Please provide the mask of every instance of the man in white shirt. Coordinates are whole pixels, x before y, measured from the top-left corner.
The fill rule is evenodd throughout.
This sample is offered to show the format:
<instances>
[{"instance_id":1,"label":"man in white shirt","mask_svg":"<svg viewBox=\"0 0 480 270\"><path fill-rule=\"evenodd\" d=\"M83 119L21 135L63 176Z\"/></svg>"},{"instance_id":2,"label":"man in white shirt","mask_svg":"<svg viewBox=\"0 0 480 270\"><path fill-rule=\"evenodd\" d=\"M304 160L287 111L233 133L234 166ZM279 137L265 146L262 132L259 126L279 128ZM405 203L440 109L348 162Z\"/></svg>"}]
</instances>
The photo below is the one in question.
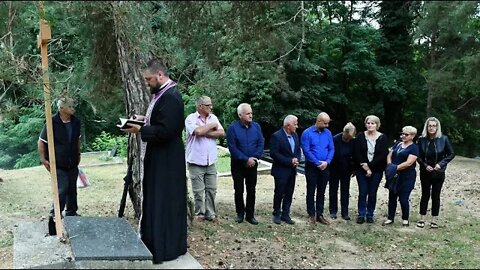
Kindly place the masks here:
<instances>
[{"instance_id":1,"label":"man in white shirt","mask_svg":"<svg viewBox=\"0 0 480 270\"><path fill-rule=\"evenodd\" d=\"M213 106L210 97L206 96L202 96L197 99L196 106L196 112L189 115L185 120L185 125L187 136L186 159L190 176L195 205L194 209L197 221L202 221L206 219L210 221L216 220L216 212L215 201L217 186L217 171L215 165L217 158L217 152L216 139L225 136L224 130L217 117L211 113Z\"/></svg>"}]
</instances>

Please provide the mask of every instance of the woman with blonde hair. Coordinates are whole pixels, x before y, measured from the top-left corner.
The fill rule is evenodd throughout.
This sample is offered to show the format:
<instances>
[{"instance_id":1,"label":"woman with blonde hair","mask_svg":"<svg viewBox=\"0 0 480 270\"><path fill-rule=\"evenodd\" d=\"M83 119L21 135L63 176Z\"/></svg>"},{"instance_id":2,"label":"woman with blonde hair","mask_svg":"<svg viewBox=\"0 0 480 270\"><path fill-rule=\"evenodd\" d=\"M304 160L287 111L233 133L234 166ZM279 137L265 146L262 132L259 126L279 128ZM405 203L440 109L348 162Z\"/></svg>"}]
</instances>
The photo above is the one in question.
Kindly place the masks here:
<instances>
[{"instance_id":1,"label":"woman with blonde hair","mask_svg":"<svg viewBox=\"0 0 480 270\"><path fill-rule=\"evenodd\" d=\"M400 202L402 213L403 226L409 226L409 199L411 192L415 186L416 172L415 168L418 155L419 154L418 147L413 141L413 140L417 133L417 128L410 126L406 126L402 128L401 141L393 146L387 157L387 166L393 164L398 175L398 183L395 188L395 190L389 189L388 210L388 218L382 225L389 225L393 223L397 205L397 200L401 201Z\"/></svg>"},{"instance_id":2,"label":"woman with blonde hair","mask_svg":"<svg viewBox=\"0 0 480 270\"><path fill-rule=\"evenodd\" d=\"M359 190L358 203L358 216L356 221L359 225L365 222L370 223L374 223L374 213L376 205L377 196L377 191L382 178L386 165L386 158L388 153L387 136L378 131L380 127L380 119L374 115L370 115L365 118L365 123L366 131L359 133L355 140L353 147L354 168Z\"/></svg>"},{"instance_id":3,"label":"woman with blonde hair","mask_svg":"<svg viewBox=\"0 0 480 270\"><path fill-rule=\"evenodd\" d=\"M420 177L422 193L420 204L420 219L417 224L417 227L422 228L425 226L425 218L430 197L432 200L432 205L431 212L432 216L430 228L438 228L437 222L437 218L439 214L440 202L440 194L445 178L445 172L447 165L455 156L455 154L447 136L442 134L440 121L434 117L429 117L425 122L422 135L418 140L419 154L417 161L420 167Z\"/></svg>"}]
</instances>

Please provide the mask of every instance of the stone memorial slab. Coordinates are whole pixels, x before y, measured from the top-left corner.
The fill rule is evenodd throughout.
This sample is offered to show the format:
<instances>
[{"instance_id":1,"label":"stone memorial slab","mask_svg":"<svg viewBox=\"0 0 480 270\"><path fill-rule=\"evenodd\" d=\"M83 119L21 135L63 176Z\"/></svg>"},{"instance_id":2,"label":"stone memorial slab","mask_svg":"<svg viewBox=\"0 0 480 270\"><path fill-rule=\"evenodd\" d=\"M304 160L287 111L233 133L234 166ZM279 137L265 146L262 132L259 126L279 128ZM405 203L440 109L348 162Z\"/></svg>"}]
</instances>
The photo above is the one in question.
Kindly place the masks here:
<instances>
[{"instance_id":1,"label":"stone memorial slab","mask_svg":"<svg viewBox=\"0 0 480 270\"><path fill-rule=\"evenodd\" d=\"M71 245L73 256L76 261L87 260L152 260L152 255L130 225L124 218L110 217L93 217L71 216L64 217L64 224L67 235Z\"/></svg>"}]
</instances>

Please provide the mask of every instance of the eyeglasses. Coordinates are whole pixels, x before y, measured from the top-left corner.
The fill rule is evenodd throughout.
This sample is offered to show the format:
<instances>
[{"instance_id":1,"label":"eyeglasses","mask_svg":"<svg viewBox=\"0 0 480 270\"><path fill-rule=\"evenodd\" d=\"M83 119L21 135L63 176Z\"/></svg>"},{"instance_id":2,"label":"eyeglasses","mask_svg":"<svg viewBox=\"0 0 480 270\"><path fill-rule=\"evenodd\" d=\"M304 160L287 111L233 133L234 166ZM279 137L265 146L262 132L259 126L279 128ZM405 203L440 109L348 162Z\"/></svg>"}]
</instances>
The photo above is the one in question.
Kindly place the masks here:
<instances>
[{"instance_id":1,"label":"eyeglasses","mask_svg":"<svg viewBox=\"0 0 480 270\"><path fill-rule=\"evenodd\" d=\"M405 133L401 133L402 136L408 136L412 134Z\"/></svg>"},{"instance_id":2,"label":"eyeglasses","mask_svg":"<svg viewBox=\"0 0 480 270\"><path fill-rule=\"evenodd\" d=\"M212 107L212 104L200 104L206 107Z\"/></svg>"}]
</instances>

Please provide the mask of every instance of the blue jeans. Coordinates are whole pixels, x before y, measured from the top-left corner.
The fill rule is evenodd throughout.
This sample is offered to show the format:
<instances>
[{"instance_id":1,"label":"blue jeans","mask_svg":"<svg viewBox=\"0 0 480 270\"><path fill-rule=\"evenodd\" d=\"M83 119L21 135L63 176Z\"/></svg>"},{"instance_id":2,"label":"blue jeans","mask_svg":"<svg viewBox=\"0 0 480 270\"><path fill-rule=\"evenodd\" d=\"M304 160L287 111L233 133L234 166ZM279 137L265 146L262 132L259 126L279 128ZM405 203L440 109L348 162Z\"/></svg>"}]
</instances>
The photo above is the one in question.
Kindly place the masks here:
<instances>
[{"instance_id":1,"label":"blue jeans","mask_svg":"<svg viewBox=\"0 0 480 270\"><path fill-rule=\"evenodd\" d=\"M358 184L359 193L358 200L358 217L366 217L373 218L376 205L377 195L377 191L380 183L383 176L383 172L372 172L372 175L369 177L366 176L366 172L363 170L356 170L356 176Z\"/></svg>"},{"instance_id":2,"label":"blue jeans","mask_svg":"<svg viewBox=\"0 0 480 270\"><path fill-rule=\"evenodd\" d=\"M310 217L317 216L323 216L324 204L324 198L325 192L329 177L329 166L323 171L318 168L311 162L306 162L305 169L305 173L307 185L306 200L307 212ZM316 203L314 197L316 189Z\"/></svg>"}]
</instances>

